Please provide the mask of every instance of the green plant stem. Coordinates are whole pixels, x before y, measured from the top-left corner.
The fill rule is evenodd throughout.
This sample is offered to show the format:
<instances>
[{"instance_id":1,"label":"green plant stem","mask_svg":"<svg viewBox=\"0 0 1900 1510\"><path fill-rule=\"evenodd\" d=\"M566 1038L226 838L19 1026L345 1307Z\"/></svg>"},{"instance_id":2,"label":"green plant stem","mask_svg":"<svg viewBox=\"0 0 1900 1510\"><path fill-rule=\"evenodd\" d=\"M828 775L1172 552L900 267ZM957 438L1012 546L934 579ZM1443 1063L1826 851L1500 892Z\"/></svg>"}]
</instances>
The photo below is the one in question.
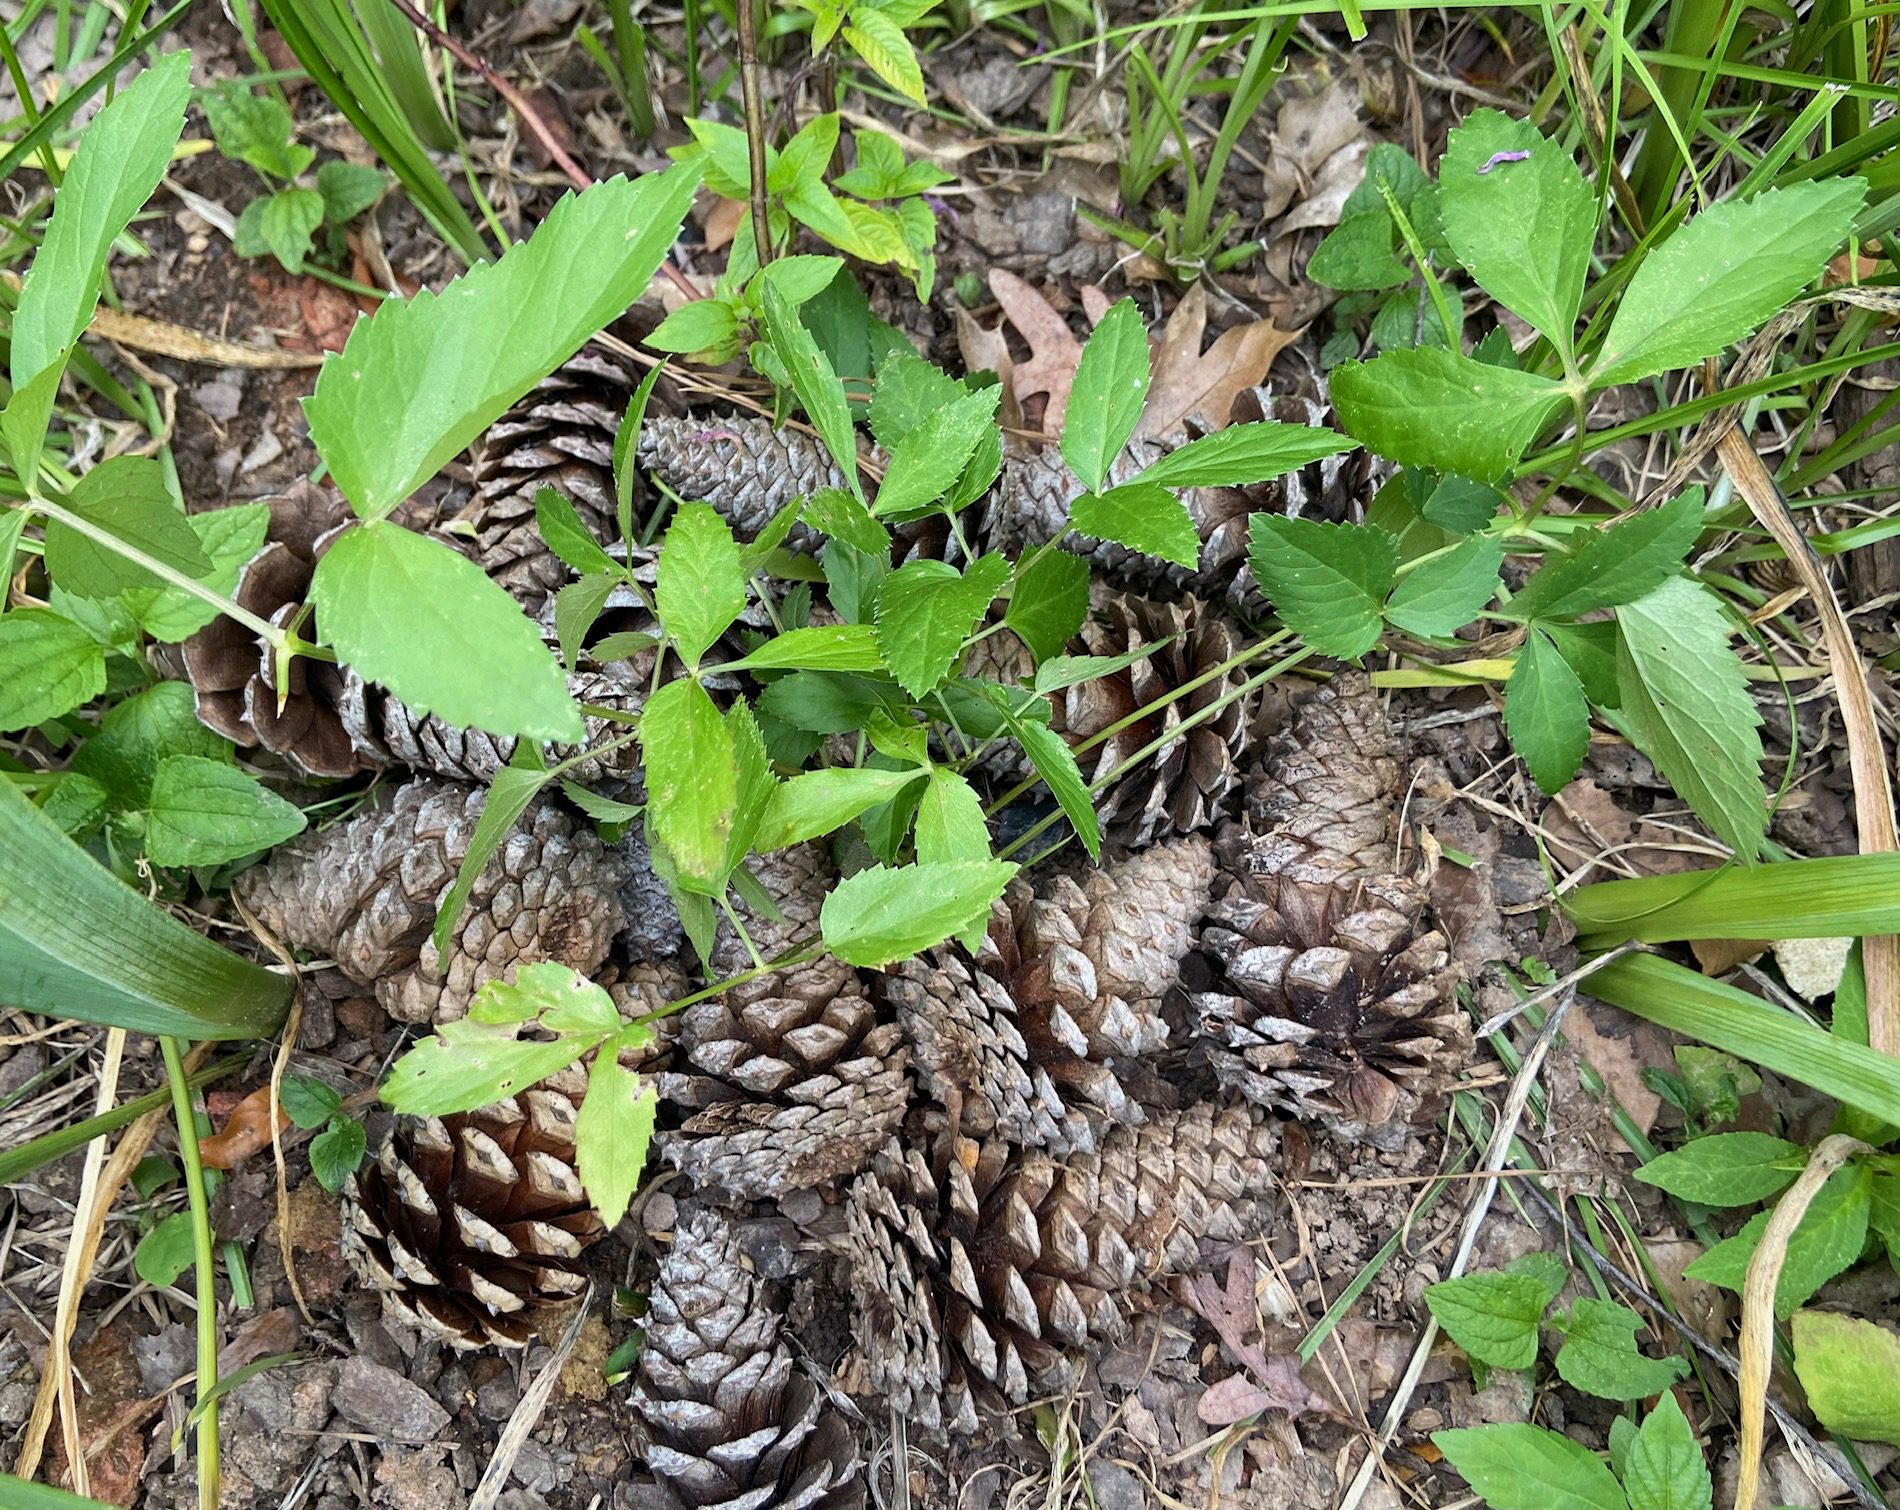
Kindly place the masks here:
<instances>
[{"instance_id":1,"label":"green plant stem","mask_svg":"<svg viewBox=\"0 0 1900 1510\"><path fill-rule=\"evenodd\" d=\"M55 1130L0 1153L0 1186L15 1183L43 1166L166 1105L172 1094L167 1086L130 1101L121 1103L106 1112ZM196 1090L242 1068L250 1060L249 1052L224 1057L190 1075L189 1087Z\"/></svg>"},{"instance_id":2,"label":"green plant stem","mask_svg":"<svg viewBox=\"0 0 1900 1510\"><path fill-rule=\"evenodd\" d=\"M218 1342L214 1244L190 1088L179 1041L171 1037L159 1038L167 1074L193 1228L196 1295L197 1368L194 1389L202 1412L197 1427L199 1510L219 1510L219 1450L218 1415L215 1397L209 1393L216 1385Z\"/></svg>"}]
</instances>

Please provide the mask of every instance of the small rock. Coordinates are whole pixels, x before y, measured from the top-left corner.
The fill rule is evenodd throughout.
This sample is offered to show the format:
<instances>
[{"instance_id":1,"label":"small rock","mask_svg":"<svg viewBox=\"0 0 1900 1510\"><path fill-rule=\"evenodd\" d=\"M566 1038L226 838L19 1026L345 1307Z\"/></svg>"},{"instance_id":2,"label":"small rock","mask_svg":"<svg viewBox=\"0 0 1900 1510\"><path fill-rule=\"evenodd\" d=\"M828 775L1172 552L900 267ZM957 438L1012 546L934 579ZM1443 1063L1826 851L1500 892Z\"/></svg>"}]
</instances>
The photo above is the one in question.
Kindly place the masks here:
<instances>
[{"instance_id":1,"label":"small rock","mask_svg":"<svg viewBox=\"0 0 1900 1510\"><path fill-rule=\"evenodd\" d=\"M1131 1471L1099 1459L1091 1462L1088 1472L1093 1501L1100 1510L1144 1510L1149 1500L1140 1479Z\"/></svg>"},{"instance_id":2,"label":"small rock","mask_svg":"<svg viewBox=\"0 0 1900 1510\"><path fill-rule=\"evenodd\" d=\"M780 1210L788 1219L802 1227L808 1227L819 1221L824 1211L823 1199L816 1190L807 1189L790 1192L780 1200Z\"/></svg>"},{"instance_id":3,"label":"small rock","mask_svg":"<svg viewBox=\"0 0 1900 1510\"><path fill-rule=\"evenodd\" d=\"M524 1444L513 1465L512 1474L515 1482L536 1493L547 1494L561 1487L572 1476L573 1454L530 1440Z\"/></svg>"},{"instance_id":4,"label":"small rock","mask_svg":"<svg viewBox=\"0 0 1900 1510\"><path fill-rule=\"evenodd\" d=\"M441 1448L412 1450L389 1446L382 1453L375 1470L377 1486L376 1503L392 1510L461 1510L468 1502Z\"/></svg>"},{"instance_id":5,"label":"small rock","mask_svg":"<svg viewBox=\"0 0 1900 1510\"><path fill-rule=\"evenodd\" d=\"M1773 947L1777 964L1787 985L1805 1000L1812 1002L1837 990L1841 981L1852 944L1852 938L1797 938L1777 941Z\"/></svg>"},{"instance_id":6,"label":"small rock","mask_svg":"<svg viewBox=\"0 0 1900 1510\"><path fill-rule=\"evenodd\" d=\"M647 1233L656 1235L670 1233L676 1228L678 1219L678 1208L676 1198L662 1190L649 1197L641 1209L641 1225Z\"/></svg>"},{"instance_id":7,"label":"small rock","mask_svg":"<svg viewBox=\"0 0 1900 1510\"><path fill-rule=\"evenodd\" d=\"M1046 191L1009 202L1005 210L1005 218L1016 233L1022 250L1029 253L1051 256L1066 250L1074 239L1074 201L1068 194Z\"/></svg>"},{"instance_id":8,"label":"small rock","mask_svg":"<svg viewBox=\"0 0 1900 1510\"><path fill-rule=\"evenodd\" d=\"M392 1370L359 1355L344 1362L331 1401L334 1410L350 1422L383 1438L412 1442L428 1442L447 1427L451 1417L428 1393Z\"/></svg>"},{"instance_id":9,"label":"small rock","mask_svg":"<svg viewBox=\"0 0 1900 1510\"><path fill-rule=\"evenodd\" d=\"M736 1231L740 1244L761 1275L776 1280L789 1277L798 1267L798 1233L793 1223L787 1219L762 1218L741 1223Z\"/></svg>"},{"instance_id":10,"label":"small rock","mask_svg":"<svg viewBox=\"0 0 1900 1510\"><path fill-rule=\"evenodd\" d=\"M0 1099L11 1095L46 1070L49 1062L48 1052L42 1044L28 1044L18 1048L0 1064Z\"/></svg>"},{"instance_id":11,"label":"small rock","mask_svg":"<svg viewBox=\"0 0 1900 1510\"><path fill-rule=\"evenodd\" d=\"M234 419L240 411L243 397L242 389L236 384L228 381L218 380L195 385L190 391L191 398L208 418L221 423Z\"/></svg>"},{"instance_id":12,"label":"small rock","mask_svg":"<svg viewBox=\"0 0 1900 1510\"><path fill-rule=\"evenodd\" d=\"M511 1417L520 1400L520 1391L512 1372L504 1370L476 1388L475 1395L475 1409L483 1419L494 1422L504 1422Z\"/></svg>"},{"instance_id":13,"label":"small rock","mask_svg":"<svg viewBox=\"0 0 1900 1510\"><path fill-rule=\"evenodd\" d=\"M149 1395L159 1395L170 1389L177 1380L193 1370L195 1358L195 1333L192 1327L182 1324L173 1324L150 1336L134 1337L132 1347L142 1389Z\"/></svg>"}]
</instances>

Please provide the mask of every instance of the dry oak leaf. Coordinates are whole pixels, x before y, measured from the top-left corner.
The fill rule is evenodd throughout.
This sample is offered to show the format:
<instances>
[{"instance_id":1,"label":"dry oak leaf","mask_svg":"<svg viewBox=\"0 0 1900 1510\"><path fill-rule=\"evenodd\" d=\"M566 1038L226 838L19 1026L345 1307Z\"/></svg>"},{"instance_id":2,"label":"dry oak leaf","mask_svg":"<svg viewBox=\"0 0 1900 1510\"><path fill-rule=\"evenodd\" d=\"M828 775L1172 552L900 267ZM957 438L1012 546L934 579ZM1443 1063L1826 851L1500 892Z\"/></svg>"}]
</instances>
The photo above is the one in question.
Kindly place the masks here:
<instances>
[{"instance_id":1,"label":"dry oak leaf","mask_svg":"<svg viewBox=\"0 0 1900 1510\"><path fill-rule=\"evenodd\" d=\"M235 1105L220 1131L200 1141L200 1156L205 1167L226 1170L231 1169L270 1143L270 1087L267 1083ZM290 1118L279 1108L278 1124L279 1130L290 1127Z\"/></svg>"},{"instance_id":2,"label":"dry oak leaf","mask_svg":"<svg viewBox=\"0 0 1900 1510\"><path fill-rule=\"evenodd\" d=\"M1239 394L1262 383L1276 355L1297 339L1301 331L1282 331L1269 320L1253 321L1224 331L1204 354L1200 349L1207 319L1205 287L1196 282L1182 298L1164 329L1154 361L1154 377L1137 437L1160 441L1178 437L1190 420L1203 432L1221 429L1230 424L1234 402Z\"/></svg>"},{"instance_id":3,"label":"dry oak leaf","mask_svg":"<svg viewBox=\"0 0 1900 1510\"><path fill-rule=\"evenodd\" d=\"M1059 436L1082 347L1070 330L1066 321L1033 286L1014 274L998 267L989 274L989 289L1009 321L1029 345L1029 360L1013 364L1009 376L998 367L999 378L1004 376L1016 404L1038 393L1047 395L1041 429L1050 437Z\"/></svg>"}]
</instances>

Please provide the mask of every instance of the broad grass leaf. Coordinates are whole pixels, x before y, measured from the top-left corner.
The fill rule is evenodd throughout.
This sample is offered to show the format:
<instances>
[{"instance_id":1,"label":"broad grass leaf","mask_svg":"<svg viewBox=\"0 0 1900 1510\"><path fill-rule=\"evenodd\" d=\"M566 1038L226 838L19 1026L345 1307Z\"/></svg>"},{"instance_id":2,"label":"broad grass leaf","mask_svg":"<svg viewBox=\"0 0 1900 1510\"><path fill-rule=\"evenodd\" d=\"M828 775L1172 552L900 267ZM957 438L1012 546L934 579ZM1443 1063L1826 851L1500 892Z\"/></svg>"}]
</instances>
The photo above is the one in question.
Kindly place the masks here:
<instances>
[{"instance_id":1,"label":"broad grass leaf","mask_svg":"<svg viewBox=\"0 0 1900 1510\"><path fill-rule=\"evenodd\" d=\"M1275 421L1260 421L1231 426L1188 442L1143 469L1132 481L1153 483L1175 488L1241 486L1267 481L1318 460L1354 449L1356 442L1320 425L1296 425Z\"/></svg>"},{"instance_id":2,"label":"broad grass leaf","mask_svg":"<svg viewBox=\"0 0 1900 1510\"><path fill-rule=\"evenodd\" d=\"M1802 1145L1761 1133L1745 1131L1710 1135L1692 1140L1681 1148L1655 1157L1635 1171L1635 1177L1684 1200L1717 1207L1743 1205L1766 1200L1792 1184L1807 1162L1808 1150Z\"/></svg>"},{"instance_id":3,"label":"broad grass leaf","mask_svg":"<svg viewBox=\"0 0 1900 1510\"><path fill-rule=\"evenodd\" d=\"M1872 1321L1833 1312L1801 1310L1792 1319L1795 1370L1812 1411L1826 1428L1848 1438L1900 1445L1900 1339Z\"/></svg>"},{"instance_id":4,"label":"broad grass leaf","mask_svg":"<svg viewBox=\"0 0 1900 1510\"><path fill-rule=\"evenodd\" d=\"M1147 335L1134 300L1124 297L1108 310L1089 337L1077 366L1060 440L1062 458L1092 494L1101 492L1110 468L1139 424L1151 380Z\"/></svg>"},{"instance_id":5,"label":"broad grass leaf","mask_svg":"<svg viewBox=\"0 0 1900 1510\"><path fill-rule=\"evenodd\" d=\"M862 500L863 492L858 473L855 437L846 393L832 366L784 294L768 280L760 284L761 313L767 342L785 371L789 382L854 496Z\"/></svg>"},{"instance_id":6,"label":"broad grass leaf","mask_svg":"<svg viewBox=\"0 0 1900 1510\"><path fill-rule=\"evenodd\" d=\"M666 684L648 701L641 718L641 740L645 754L649 814L654 832L671 857L683 890L715 896L721 888L726 847L739 799L739 768L732 732L705 690L691 677L682 677Z\"/></svg>"},{"instance_id":7,"label":"broad grass leaf","mask_svg":"<svg viewBox=\"0 0 1900 1510\"><path fill-rule=\"evenodd\" d=\"M1505 478L1563 401L1560 385L1539 375L1489 365L1435 346L1389 352L1368 363L1343 363L1332 374L1332 397L1346 431L1373 452L1406 465L1453 473L1486 483Z\"/></svg>"},{"instance_id":8,"label":"broad grass leaf","mask_svg":"<svg viewBox=\"0 0 1900 1510\"><path fill-rule=\"evenodd\" d=\"M828 951L847 964L873 969L909 957L981 922L1019 867L999 859L902 866L871 865L840 882L826 898L821 911L821 931Z\"/></svg>"},{"instance_id":9,"label":"broad grass leaf","mask_svg":"<svg viewBox=\"0 0 1900 1510\"><path fill-rule=\"evenodd\" d=\"M1775 1312L1781 1320L1790 1316L1827 1282L1859 1260L1869 1231L1871 1171L1865 1165L1850 1165L1831 1176L1814 1198L1790 1240L1775 1295ZM1685 1276L1741 1293L1749 1264L1771 1217L1765 1210L1750 1219L1736 1234L1715 1245L1684 1270Z\"/></svg>"},{"instance_id":10,"label":"broad grass leaf","mask_svg":"<svg viewBox=\"0 0 1900 1510\"><path fill-rule=\"evenodd\" d=\"M173 500L161 463L154 458L119 456L100 463L76 482L65 499L69 510L89 524L168 567L197 580L211 573L213 564L187 518ZM53 519L46 527L46 564L49 574L66 591L84 597L107 598L127 588L162 588L162 579L70 526Z\"/></svg>"},{"instance_id":11,"label":"broad grass leaf","mask_svg":"<svg viewBox=\"0 0 1900 1510\"><path fill-rule=\"evenodd\" d=\"M963 575L943 562L925 560L908 564L885 578L879 596L876 619L877 640L893 676L914 698L923 696L945 680L963 643L1010 576L1010 563L998 554L978 558Z\"/></svg>"},{"instance_id":12,"label":"broad grass leaf","mask_svg":"<svg viewBox=\"0 0 1900 1510\"><path fill-rule=\"evenodd\" d=\"M1087 560L1062 550L1046 550L1018 571L1005 616L1005 624L1022 640L1039 663L1059 654L1081 629L1089 606L1090 576Z\"/></svg>"},{"instance_id":13,"label":"broad grass leaf","mask_svg":"<svg viewBox=\"0 0 1900 1510\"><path fill-rule=\"evenodd\" d=\"M1664 1389L1629 1444L1623 1459L1622 1477L1631 1510L1712 1510L1713 1481L1694 1433L1672 1391ZM1798 1339L1800 1321L1796 1319Z\"/></svg>"},{"instance_id":14,"label":"broad grass leaf","mask_svg":"<svg viewBox=\"0 0 1900 1510\"><path fill-rule=\"evenodd\" d=\"M307 826L302 812L233 764L200 756L172 755L159 762L152 790L145 841L146 855L157 865L179 867L221 864L263 851L296 835Z\"/></svg>"},{"instance_id":15,"label":"broad grass leaf","mask_svg":"<svg viewBox=\"0 0 1900 1510\"><path fill-rule=\"evenodd\" d=\"M1199 562L1200 540L1194 521L1181 499L1167 487L1138 480L1099 493L1087 492L1076 498L1070 506L1070 525L1080 534L1110 541L1186 568L1194 568Z\"/></svg>"},{"instance_id":16,"label":"broad grass leaf","mask_svg":"<svg viewBox=\"0 0 1900 1510\"><path fill-rule=\"evenodd\" d=\"M1584 1446L1561 1434L1526 1424L1511 1423L1434 1432L1431 1440L1492 1510L1627 1510L1627 1501L1608 1467Z\"/></svg>"},{"instance_id":17,"label":"broad grass leaf","mask_svg":"<svg viewBox=\"0 0 1900 1510\"><path fill-rule=\"evenodd\" d=\"M438 295L426 290L403 302L391 301L354 327L342 353L327 360L305 408L313 441L360 517L380 520L639 296L676 238L700 176L696 163L631 180L617 177L561 200L529 239L459 277Z\"/></svg>"},{"instance_id":18,"label":"broad grass leaf","mask_svg":"<svg viewBox=\"0 0 1900 1510\"><path fill-rule=\"evenodd\" d=\"M745 608L745 583L738 546L729 526L714 509L703 503L681 504L669 526L659 559L656 600L661 620L686 664L695 670L708 649L720 638Z\"/></svg>"},{"instance_id":19,"label":"broad grass leaf","mask_svg":"<svg viewBox=\"0 0 1900 1510\"><path fill-rule=\"evenodd\" d=\"M886 770L864 767L837 767L804 772L781 782L773 793L755 843L760 851L766 853L834 832L872 807L895 799L906 787L926 774L922 769Z\"/></svg>"},{"instance_id":20,"label":"broad grass leaf","mask_svg":"<svg viewBox=\"0 0 1900 1510\"><path fill-rule=\"evenodd\" d=\"M1662 1359L1646 1357L1637 1347L1636 1336L1643 1325L1641 1316L1617 1303L1585 1297L1576 1300L1563 1322L1566 1337L1554 1361L1559 1375L1574 1388L1610 1400L1646 1399L1663 1392L1688 1372L1687 1360L1674 1356Z\"/></svg>"},{"instance_id":21,"label":"broad grass leaf","mask_svg":"<svg viewBox=\"0 0 1900 1510\"><path fill-rule=\"evenodd\" d=\"M1739 341L1780 310L1817 275L1848 234L1867 192L1865 179L1830 178L1766 190L1745 201L1721 203L1688 221L1648 255L1626 288L1588 378L1593 389L1686 367Z\"/></svg>"},{"instance_id":22,"label":"broad grass leaf","mask_svg":"<svg viewBox=\"0 0 1900 1510\"><path fill-rule=\"evenodd\" d=\"M47 609L18 609L0 619L0 730L26 729L58 717L100 695L106 686L105 650L79 625Z\"/></svg>"},{"instance_id":23,"label":"broad grass leaf","mask_svg":"<svg viewBox=\"0 0 1900 1510\"><path fill-rule=\"evenodd\" d=\"M418 716L431 711L453 725L540 740L580 741L585 734L578 706L569 695L558 662L510 596L471 561L440 542L385 522L348 530L334 541L316 566L311 592L322 634L343 660L393 692Z\"/></svg>"},{"instance_id":24,"label":"broad grass leaf","mask_svg":"<svg viewBox=\"0 0 1900 1510\"><path fill-rule=\"evenodd\" d=\"M1527 121L1513 119L1496 110L1483 108L1453 130L1440 165L1438 199L1445 233L1460 262L1485 291L1549 339L1559 351L1570 351L1595 239L1596 199L1569 153ZM1529 153L1524 161L1499 158L1503 153Z\"/></svg>"},{"instance_id":25,"label":"broad grass leaf","mask_svg":"<svg viewBox=\"0 0 1900 1510\"><path fill-rule=\"evenodd\" d=\"M1747 864L1757 859L1767 820L1761 777L1760 715L1750 694L1742 664L1728 642L1728 623L1718 602L1707 590L1686 578L1674 577L1640 600L1618 608L1620 716L1634 741L1696 813Z\"/></svg>"},{"instance_id":26,"label":"broad grass leaf","mask_svg":"<svg viewBox=\"0 0 1900 1510\"><path fill-rule=\"evenodd\" d=\"M1252 516L1249 562L1255 578L1283 622L1319 651L1345 659L1355 659L1375 645L1382 628L1382 611L1393 582L1397 559L1397 542L1388 532L1371 526L1334 525L1261 513Z\"/></svg>"},{"instance_id":27,"label":"broad grass leaf","mask_svg":"<svg viewBox=\"0 0 1900 1510\"><path fill-rule=\"evenodd\" d=\"M67 175L54 197L54 210L44 238L23 285L11 324L10 374L16 391L63 358L91 321L111 245L158 186L182 130L189 93L190 52L182 50L164 55L103 108L86 129Z\"/></svg>"},{"instance_id":28,"label":"broad grass leaf","mask_svg":"<svg viewBox=\"0 0 1900 1510\"><path fill-rule=\"evenodd\" d=\"M1518 654L1505 690L1505 720L1511 743L1542 791L1553 796L1575 776L1588 749L1589 711L1582 682L1554 644L1534 625Z\"/></svg>"},{"instance_id":29,"label":"broad grass leaf","mask_svg":"<svg viewBox=\"0 0 1900 1510\"><path fill-rule=\"evenodd\" d=\"M1398 582L1385 606L1386 620L1402 630L1425 637L1448 636L1470 624L1499 591L1503 544L1491 536L1474 535L1459 542L1443 554L1421 562Z\"/></svg>"},{"instance_id":30,"label":"broad grass leaf","mask_svg":"<svg viewBox=\"0 0 1900 1510\"><path fill-rule=\"evenodd\" d=\"M1666 504L1614 526L1587 531L1569 554L1546 562L1509 604L1509 614L1524 619L1571 619L1589 611L1636 602L1676 575L1702 529L1704 492L1699 486L1685 490Z\"/></svg>"},{"instance_id":31,"label":"broad grass leaf","mask_svg":"<svg viewBox=\"0 0 1900 1510\"><path fill-rule=\"evenodd\" d=\"M1537 1358L1540 1322L1555 1293L1539 1279L1525 1274L1492 1272L1469 1275L1431 1285L1424 1291L1427 1304L1438 1324L1469 1356L1490 1367L1517 1370L1530 1368Z\"/></svg>"},{"instance_id":32,"label":"broad grass leaf","mask_svg":"<svg viewBox=\"0 0 1900 1510\"><path fill-rule=\"evenodd\" d=\"M620 1066L612 1044L599 1049L590 1070L588 1091L579 1108L575 1132L576 1168L587 1194L608 1227L616 1225L624 1215L645 1169L657 1112L657 1088L635 1072Z\"/></svg>"}]
</instances>

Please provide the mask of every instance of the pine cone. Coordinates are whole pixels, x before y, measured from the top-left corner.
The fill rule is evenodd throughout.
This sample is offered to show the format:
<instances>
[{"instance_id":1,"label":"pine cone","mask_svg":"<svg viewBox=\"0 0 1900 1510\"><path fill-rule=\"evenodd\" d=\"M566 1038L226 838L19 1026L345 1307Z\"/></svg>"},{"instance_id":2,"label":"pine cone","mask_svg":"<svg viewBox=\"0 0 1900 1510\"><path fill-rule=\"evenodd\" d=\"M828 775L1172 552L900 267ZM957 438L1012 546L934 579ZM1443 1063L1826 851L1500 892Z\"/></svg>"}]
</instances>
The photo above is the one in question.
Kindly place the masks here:
<instances>
[{"instance_id":1,"label":"pine cone","mask_svg":"<svg viewBox=\"0 0 1900 1510\"><path fill-rule=\"evenodd\" d=\"M850 1188L845 1246L858 1305L857 1338L872 1384L900 1412L934 1430L975 1431L978 1397L1011 1406L1073 1385L1073 1350L1125 1336L1125 1294L1155 1275L1198 1265L1200 1239L1244 1242L1270 1229L1277 1216L1277 1128L1252 1108L1199 1105L1108 1132L1097 1151L1059 1157L1043 1150L1014 1151L999 1140L940 1139L934 1156L893 1141Z\"/></svg>"},{"instance_id":2,"label":"pine cone","mask_svg":"<svg viewBox=\"0 0 1900 1510\"><path fill-rule=\"evenodd\" d=\"M506 977L519 964L551 958L591 975L625 922L620 894L634 862L626 852L607 852L593 832L546 796L533 803L480 875L456 924L451 952L439 958L430 936L438 906L453 882L486 798L485 789L421 778L399 788L388 805L294 840L234 880L233 893L289 946L332 955L345 977L372 988L385 1009L400 1022L423 1023L459 1019L483 982Z\"/></svg>"},{"instance_id":3,"label":"pine cone","mask_svg":"<svg viewBox=\"0 0 1900 1510\"><path fill-rule=\"evenodd\" d=\"M584 1193L574 1166L575 1103L569 1096L545 1084L492 1106L447 1118L402 1118L375 1160L358 1170L346 1186L343 1248L362 1281L383 1292L419 1327L457 1349L525 1346L537 1336L534 1308L573 1298L585 1288L580 1255L605 1231Z\"/></svg>"},{"instance_id":4,"label":"pine cone","mask_svg":"<svg viewBox=\"0 0 1900 1510\"><path fill-rule=\"evenodd\" d=\"M754 1510L855 1510L864 1500L862 1464L852 1427L823 1384L797 1363L781 1334L783 1318L769 1285L751 1270L737 1236L721 1217L700 1210L682 1223L651 1287L649 1320L631 1401L647 1467L675 1505Z\"/></svg>"},{"instance_id":5,"label":"pine cone","mask_svg":"<svg viewBox=\"0 0 1900 1510\"><path fill-rule=\"evenodd\" d=\"M1182 983L1217 1075L1252 1099L1320 1123L1340 1136L1393 1146L1411 1123L1431 1116L1471 1050L1470 1030L1454 993L1460 976L1443 935L1424 928L1425 891L1406 877L1379 873L1395 822L1395 770L1381 708L1363 677L1343 677L1309 700L1269 761L1266 783L1249 817L1273 825L1262 832L1235 823L1216 840L1223 871L1194 953L1183 964Z\"/></svg>"},{"instance_id":6,"label":"pine cone","mask_svg":"<svg viewBox=\"0 0 1900 1510\"><path fill-rule=\"evenodd\" d=\"M655 416L647 417L639 438L638 459L653 475L685 500L705 502L719 512L742 540L756 537L785 505L822 488L847 485L822 442L802 431L774 428L766 418L747 415L703 416ZM800 525L786 542L794 549L809 548L817 538Z\"/></svg>"},{"instance_id":7,"label":"pine cone","mask_svg":"<svg viewBox=\"0 0 1900 1510\"><path fill-rule=\"evenodd\" d=\"M492 425L475 447L476 495L468 518L474 529L473 542L457 542L534 617L540 617L571 572L545 544L535 524L534 495L548 485L569 498L582 521L603 545L618 538L612 458L614 438L640 377L618 357L590 347L571 359Z\"/></svg>"}]
</instances>

